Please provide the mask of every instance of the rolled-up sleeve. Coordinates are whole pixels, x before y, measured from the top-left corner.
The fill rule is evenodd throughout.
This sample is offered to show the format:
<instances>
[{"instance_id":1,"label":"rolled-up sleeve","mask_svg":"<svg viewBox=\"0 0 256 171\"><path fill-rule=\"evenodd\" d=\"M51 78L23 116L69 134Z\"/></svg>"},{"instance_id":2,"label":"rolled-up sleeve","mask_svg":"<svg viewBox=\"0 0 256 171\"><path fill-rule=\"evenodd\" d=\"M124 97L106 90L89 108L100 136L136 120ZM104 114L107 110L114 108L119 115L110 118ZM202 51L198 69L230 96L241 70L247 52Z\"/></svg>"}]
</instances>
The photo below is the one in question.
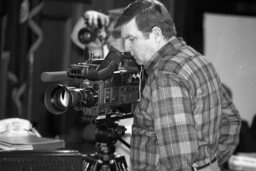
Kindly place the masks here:
<instances>
[{"instance_id":1,"label":"rolled-up sleeve","mask_svg":"<svg viewBox=\"0 0 256 171\"><path fill-rule=\"evenodd\" d=\"M219 147L219 151L218 156L219 164L222 164L226 162L230 157L233 153L237 146L239 142L239 137L241 125L241 118L238 111L232 101L223 87L222 88L222 114L220 130Z\"/></svg>"}]
</instances>

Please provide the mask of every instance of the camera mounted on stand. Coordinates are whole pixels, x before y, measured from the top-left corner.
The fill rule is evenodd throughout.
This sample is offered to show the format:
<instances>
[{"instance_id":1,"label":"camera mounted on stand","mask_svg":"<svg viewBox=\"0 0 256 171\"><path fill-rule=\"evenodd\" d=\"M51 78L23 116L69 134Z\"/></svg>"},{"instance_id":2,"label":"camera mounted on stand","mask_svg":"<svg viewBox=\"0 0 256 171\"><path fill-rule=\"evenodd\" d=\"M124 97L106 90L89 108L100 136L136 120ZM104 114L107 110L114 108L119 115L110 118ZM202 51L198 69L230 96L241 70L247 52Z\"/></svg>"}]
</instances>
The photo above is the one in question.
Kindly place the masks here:
<instances>
[{"instance_id":1,"label":"camera mounted on stand","mask_svg":"<svg viewBox=\"0 0 256 171\"><path fill-rule=\"evenodd\" d=\"M88 155L86 155L86 170L90 171L103 170L119 170L123 171L127 170L127 165L124 156L118 156L115 152L115 143L119 140L128 147L130 145L120 138L125 134L126 128L117 124L116 121L133 117L133 112L137 103L140 99L140 87L141 83L140 72L140 68L134 59L129 53L122 52L111 46L105 58L98 58L92 53L91 57L83 63L71 64L66 71L52 72L43 72L40 79L44 82L64 81L61 79L65 78L72 85L54 84L48 87L45 93L44 100L45 105L49 112L56 114L62 114L72 110L80 111L83 113L82 120L93 124L97 127L94 132L96 144L95 143L96 153ZM101 25L100 21L98 21L99 27L89 26L88 22L85 18L85 23L86 27L81 29L78 33L78 39L81 43L86 45L96 40L99 40L103 48L106 44L108 36L108 32L106 26Z\"/></svg>"},{"instance_id":2,"label":"camera mounted on stand","mask_svg":"<svg viewBox=\"0 0 256 171\"><path fill-rule=\"evenodd\" d=\"M83 115L82 119L90 122L96 125L95 136L97 153L86 156L86 167L88 171L95 170L127 170L127 165L124 156L119 156L115 154L115 143L119 140L125 144L125 143L121 138L125 133L125 127L119 125L115 122L119 120L129 118L133 116L133 112L137 103L140 98L140 87L141 83L140 72L140 68L136 63L129 53L124 53L119 51L112 46L104 60L94 60L91 58L83 63L71 64L67 69L67 71L53 72L43 72L40 79L44 82L51 82L55 80L60 81L65 78L71 83L76 83L76 86L72 86L60 84L54 84L48 87L45 93L44 100L45 105L49 112L56 114L62 114L72 110L82 111Z\"/></svg>"}]
</instances>

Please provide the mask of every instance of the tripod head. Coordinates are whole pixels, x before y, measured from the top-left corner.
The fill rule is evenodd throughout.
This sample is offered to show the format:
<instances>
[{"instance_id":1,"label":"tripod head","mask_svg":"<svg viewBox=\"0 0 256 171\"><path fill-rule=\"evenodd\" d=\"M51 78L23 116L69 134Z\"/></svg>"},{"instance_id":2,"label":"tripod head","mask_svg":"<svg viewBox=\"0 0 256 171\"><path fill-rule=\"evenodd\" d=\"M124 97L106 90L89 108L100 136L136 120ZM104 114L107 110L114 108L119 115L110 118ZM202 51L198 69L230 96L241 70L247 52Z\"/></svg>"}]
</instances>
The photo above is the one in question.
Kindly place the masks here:
<instances>
[{"instance_id":1,"label":"tripod head","mask_svg":"<svg viewBox=\"0 0 256 171\"><path fill-rule=\"evenodd\" d=\"M133 114L117 115L112 114L110 115L106 115L106 117L102 119L95 119L89 118L87 117L83 119L87 120L90 119L90 121L96 125L95 136L95 141L96 153L90 154L87 156L85 158L87 162L85 170L88 171L127 171L127 164L124 156L120 156L115 153L115 143L119 140L125 145L129 148L130 147L128 143L123 140L122 140L121 136L125 135L126 128L123 126L118 125L115 121L122 119L133 117Z\"/></svg>"}]
</instances>

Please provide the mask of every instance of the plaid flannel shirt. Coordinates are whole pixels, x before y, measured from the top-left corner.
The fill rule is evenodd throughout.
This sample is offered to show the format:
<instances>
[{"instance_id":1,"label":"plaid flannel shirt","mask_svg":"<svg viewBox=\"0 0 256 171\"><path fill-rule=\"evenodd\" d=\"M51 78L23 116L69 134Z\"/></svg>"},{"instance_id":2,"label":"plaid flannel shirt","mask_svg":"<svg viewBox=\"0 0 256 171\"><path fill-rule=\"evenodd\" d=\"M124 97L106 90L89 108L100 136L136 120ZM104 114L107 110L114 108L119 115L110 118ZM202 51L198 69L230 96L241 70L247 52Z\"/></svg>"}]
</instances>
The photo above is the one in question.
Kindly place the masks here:
<instances>
[{"instance_id":1,"label":"plaid flannel shirt","mask_svg":"<svg viewBox=\"0 0 256 171\"><path fill-rule=\"evenodd\" d=\"M222 86L220 79L213 66L206 58L187 45L181 38L176 38L171 40L155 54L149 62L144 67L148 77L142 92L142 98L135 110L134 122L132 127L131 148L131 162L132 170L154 170L183 171L192 170L192 166L197 167L202 166L210 162L213 158L217 157L220 163L225 162L232 154L236 147L239 141L239 134L241 123L241 119L237 110Z\"/></svg>"}]
</instances>

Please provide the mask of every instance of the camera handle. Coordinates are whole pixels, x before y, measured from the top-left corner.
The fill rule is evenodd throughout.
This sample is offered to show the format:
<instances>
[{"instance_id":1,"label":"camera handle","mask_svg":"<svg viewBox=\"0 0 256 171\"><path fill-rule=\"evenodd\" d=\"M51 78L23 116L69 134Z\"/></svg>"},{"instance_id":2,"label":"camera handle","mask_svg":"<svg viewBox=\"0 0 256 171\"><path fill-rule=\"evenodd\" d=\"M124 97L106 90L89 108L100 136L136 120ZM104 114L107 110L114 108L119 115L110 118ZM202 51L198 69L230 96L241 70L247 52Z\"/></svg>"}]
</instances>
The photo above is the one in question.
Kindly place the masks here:
<instances>
[{"instance_id":1,"label":"camera handle","mask_svg":"<svg viewBox=\"0 0 256 171\"><path fill-rule=\"evenodd\" d=\"M117 136L117 139L128 148L130 149L130 144L128 143L119 136Z\"/></svg>"}]
</instances>

